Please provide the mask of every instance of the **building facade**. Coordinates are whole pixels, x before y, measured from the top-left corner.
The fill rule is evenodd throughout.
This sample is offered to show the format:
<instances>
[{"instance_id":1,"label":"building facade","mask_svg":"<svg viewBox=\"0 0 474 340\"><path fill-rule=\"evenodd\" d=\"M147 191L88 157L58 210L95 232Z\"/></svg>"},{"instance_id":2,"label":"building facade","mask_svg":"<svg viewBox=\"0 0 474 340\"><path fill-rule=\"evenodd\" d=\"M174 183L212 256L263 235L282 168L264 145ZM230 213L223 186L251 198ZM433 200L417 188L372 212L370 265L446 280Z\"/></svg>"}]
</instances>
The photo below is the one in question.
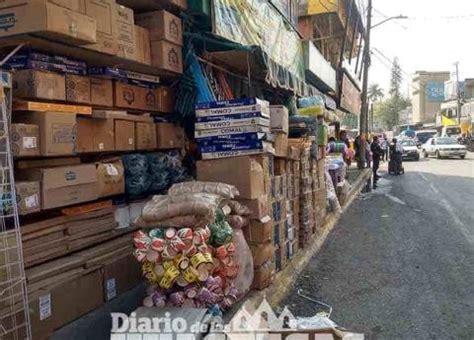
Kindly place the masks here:
<instances>
[{"instance_id":1,"label":"building facade","mask_svg":"<svg viewBox=\"0 0 474 340\"><path fill-rule=\"evenodd\" d=\"M450 79L450 72L437 72L417 71L412 79L411 86L412 108L412 117L413 123L435 123L436 115L440 110L441 104L444 100L444 83Z\"/></svg>"}]
</instances>

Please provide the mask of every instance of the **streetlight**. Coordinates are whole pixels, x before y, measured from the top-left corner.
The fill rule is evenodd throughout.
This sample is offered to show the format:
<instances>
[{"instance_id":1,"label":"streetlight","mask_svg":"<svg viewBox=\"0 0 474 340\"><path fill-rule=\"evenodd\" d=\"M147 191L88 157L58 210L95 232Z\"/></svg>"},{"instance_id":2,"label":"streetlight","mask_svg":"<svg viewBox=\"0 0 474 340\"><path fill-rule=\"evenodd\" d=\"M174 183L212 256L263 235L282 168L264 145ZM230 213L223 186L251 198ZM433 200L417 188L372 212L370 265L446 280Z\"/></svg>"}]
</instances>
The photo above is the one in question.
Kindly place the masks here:
<instances>
[{"instance_id":1,"label":"streetlight","mask_svg":"<svg viewBox=\"0 0 474 340\"><path fill-rule=\"evenodd\" d=\"M408 19L409 17L401 14L400 15L387 18L376 24L375 24L369 28L371 29L375 29L374 28L383 24L388 21L392 20L403 19Z\"/></svg>"}]
</instances>

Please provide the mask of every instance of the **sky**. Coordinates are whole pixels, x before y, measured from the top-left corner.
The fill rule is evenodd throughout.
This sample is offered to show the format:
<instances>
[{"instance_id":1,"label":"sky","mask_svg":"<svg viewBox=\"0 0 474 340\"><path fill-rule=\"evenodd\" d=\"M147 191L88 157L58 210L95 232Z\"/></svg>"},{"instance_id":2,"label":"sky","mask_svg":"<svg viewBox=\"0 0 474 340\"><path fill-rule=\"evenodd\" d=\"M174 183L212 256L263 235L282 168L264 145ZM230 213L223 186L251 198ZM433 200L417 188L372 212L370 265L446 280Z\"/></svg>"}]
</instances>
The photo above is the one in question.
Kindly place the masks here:
<instances>
[{"instance_id":1,"label":"sky","mask_svg":"<svg viewBox=\"0 0 474 340\"><path fill-rule=\"evenodd\" d=\"M394 57L398 57L404 78L403 92L408 95L410 78L417 70L434 71L455 71L454 62L459 61L460 79L469 78L474 78L474 0L373 0L373 12L372 23L376 24L388 17L401 15L408 16L408 19L389 21L373 29L371 37L372 63L369 75L369 84L377 83L384 89L388 89L390 78L390 64ZM367 0L359 0L359 2L367 4Z\"/></svg>"}]
</instances>

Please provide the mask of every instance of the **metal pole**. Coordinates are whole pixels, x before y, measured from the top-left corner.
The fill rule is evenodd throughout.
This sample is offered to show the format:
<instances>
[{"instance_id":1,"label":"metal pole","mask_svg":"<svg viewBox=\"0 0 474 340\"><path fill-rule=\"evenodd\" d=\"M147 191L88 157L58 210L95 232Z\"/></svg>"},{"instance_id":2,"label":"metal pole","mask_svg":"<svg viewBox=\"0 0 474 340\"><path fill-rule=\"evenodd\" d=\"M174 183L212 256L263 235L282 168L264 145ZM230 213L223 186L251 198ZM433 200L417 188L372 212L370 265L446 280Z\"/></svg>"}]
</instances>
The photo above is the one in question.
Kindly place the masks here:
<instances>
[{"instance_id":1,"label":"metal pole","mask_svg":"<svg viewBox=\"0 0 474 340\"><path fill-rule=\"evenodd\" d=\"M457 119L459 126L461 123L461 107L462 109L461 101L461 97L459 79L459 62L457 62L454 64L456 68L456 74L457 98Z\"/></svg>"},{"instance_id":2,"label":"metal pole","mask_svg":"<svg viewBox=\"0 0 474 340\"><path fill-rule=\"evenodd\" d=\"M365 141L367 140L368 128L368 102L367 98L368 84L368 74L370 63L370 40L371 24L372 4L372 0L368 0L367 18L367 22L365 43L363 57L363 82L361 98L362 103L360 121L360 139L359 156L360 154L358 165L360 169L365 167L366 160L365 153Z\"/></svg>"}]
</instances>

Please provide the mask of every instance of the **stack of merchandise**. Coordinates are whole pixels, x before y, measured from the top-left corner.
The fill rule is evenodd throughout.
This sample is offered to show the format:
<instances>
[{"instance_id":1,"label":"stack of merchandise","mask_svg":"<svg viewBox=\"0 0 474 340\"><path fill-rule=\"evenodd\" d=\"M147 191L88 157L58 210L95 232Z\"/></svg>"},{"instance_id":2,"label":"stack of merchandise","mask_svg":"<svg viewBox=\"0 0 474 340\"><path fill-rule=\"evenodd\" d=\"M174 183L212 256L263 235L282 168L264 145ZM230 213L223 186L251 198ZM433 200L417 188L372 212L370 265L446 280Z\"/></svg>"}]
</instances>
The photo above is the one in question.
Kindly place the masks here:
<instances>
[{"instance_id":1,"label":"stack of merchandise","mask_svg":"<svg viewBox=\"0 0 474 340\"><path fill-rule=\"evenodd\" d=\"M143 303L147 306L163 306L208 307L216 304L223 309L228 309L249 290L253 279L253 265L250 250L244 238L241 228L247 224L248 210L232 199L239 193L235 187L221 183L201 182L187 182L175 185L170 188L168 195L155 196L147 203L137 224L144 228L134 235L135 257L142 265L142 270L150 285Z\"/></svg>"},{"instance_id":2,"label":"stack of merchandise","mask_svg":"<svg viewBox=\"0 0 474 340\"><path fill-rule=\"evenodd\" d=\"M268 136L270 124L270 106L268 102L255 98L245 98L232 100L201 103L196 105L196 114L195 137L202 155L202 159L210 159L230 157L244 155L258 154L267 151L272 151L271 143L268 142Z\"/></svg>"},{"instance_id":3,"label":"stack of merchandise","mask_svg":"<svg viewBox=\"0 0 474 340\"><path fill-rule=\"evenodd\" d=\"M300 189L299 196L299 204L300 202L299 211L299 246L302 247L307 246L313 233L314 227L314 215L313 192L313 178L311 168L312 157L311 156L311 141L309 140L297 139L293 145L299 147L300 151L299 170L300 170L299 185Z\"/></svg>"},{"instance_id":4,"label":"stack of merchandise","mask_svg":"<svg viewBox=\"0 0 474 340\"><path fill-rule=\"evenodd\" d=\"M323 224L326 213L326 203L327 195L326 191L325 170L326 159L323 158L318 160L314 159L311 160L311 168L313 181L312 185L313 191L314 213L314 218L315 222L314 227L314 231L315 233L319 231Z\"/></svg>"},{"instance_id":5,"label":"stack of merchandise","mask_svg":"<svg viewBox=\"0 0 474 340\"><path fill-rule=\"evenodd\" d=\"M133 154L123 155L123 162L125 170L125 185L127 194L133 197L138 197L142 195L149 194L161 193L170 187L174 183L182 182L187 179L186 171L182 166L178 153L174 152L168 153Z\"/></svg>"},{"instance_id":6,"label":"stack of merchandise","mask_svg":"<svg viewBox=\"0 0 474 340\"><path fill-rule=\"evenodd\" d=\"M263 178L264 188L263 192L253 198L243 198L238 200L241 204L249 209L249 224L243 229L245 238L251 248L254 264L254 280L252 286L255 289L263 289L269 286L273 280L273 276L275 269L273 239L273 226L271 202L273 198L272 181L274 174L273 157L266 155L255 157L255 165L261 166L263 173ZM247 195L244 192L244 196L251 197Z\"/></svg>"},{"instance_id":7,"label":"stack of merchandise","mask_svg":"<svg viewBox=\"0 0 474 340\"><path fill-rule=\"evenodd\" d=\"M285 106L281 105L270 105L270 121L271 131L274 137L275 157L281 157L286 158L288 151L288 134L289 130L288 115L288 110Z\"/></svg>"}]
</instances>

